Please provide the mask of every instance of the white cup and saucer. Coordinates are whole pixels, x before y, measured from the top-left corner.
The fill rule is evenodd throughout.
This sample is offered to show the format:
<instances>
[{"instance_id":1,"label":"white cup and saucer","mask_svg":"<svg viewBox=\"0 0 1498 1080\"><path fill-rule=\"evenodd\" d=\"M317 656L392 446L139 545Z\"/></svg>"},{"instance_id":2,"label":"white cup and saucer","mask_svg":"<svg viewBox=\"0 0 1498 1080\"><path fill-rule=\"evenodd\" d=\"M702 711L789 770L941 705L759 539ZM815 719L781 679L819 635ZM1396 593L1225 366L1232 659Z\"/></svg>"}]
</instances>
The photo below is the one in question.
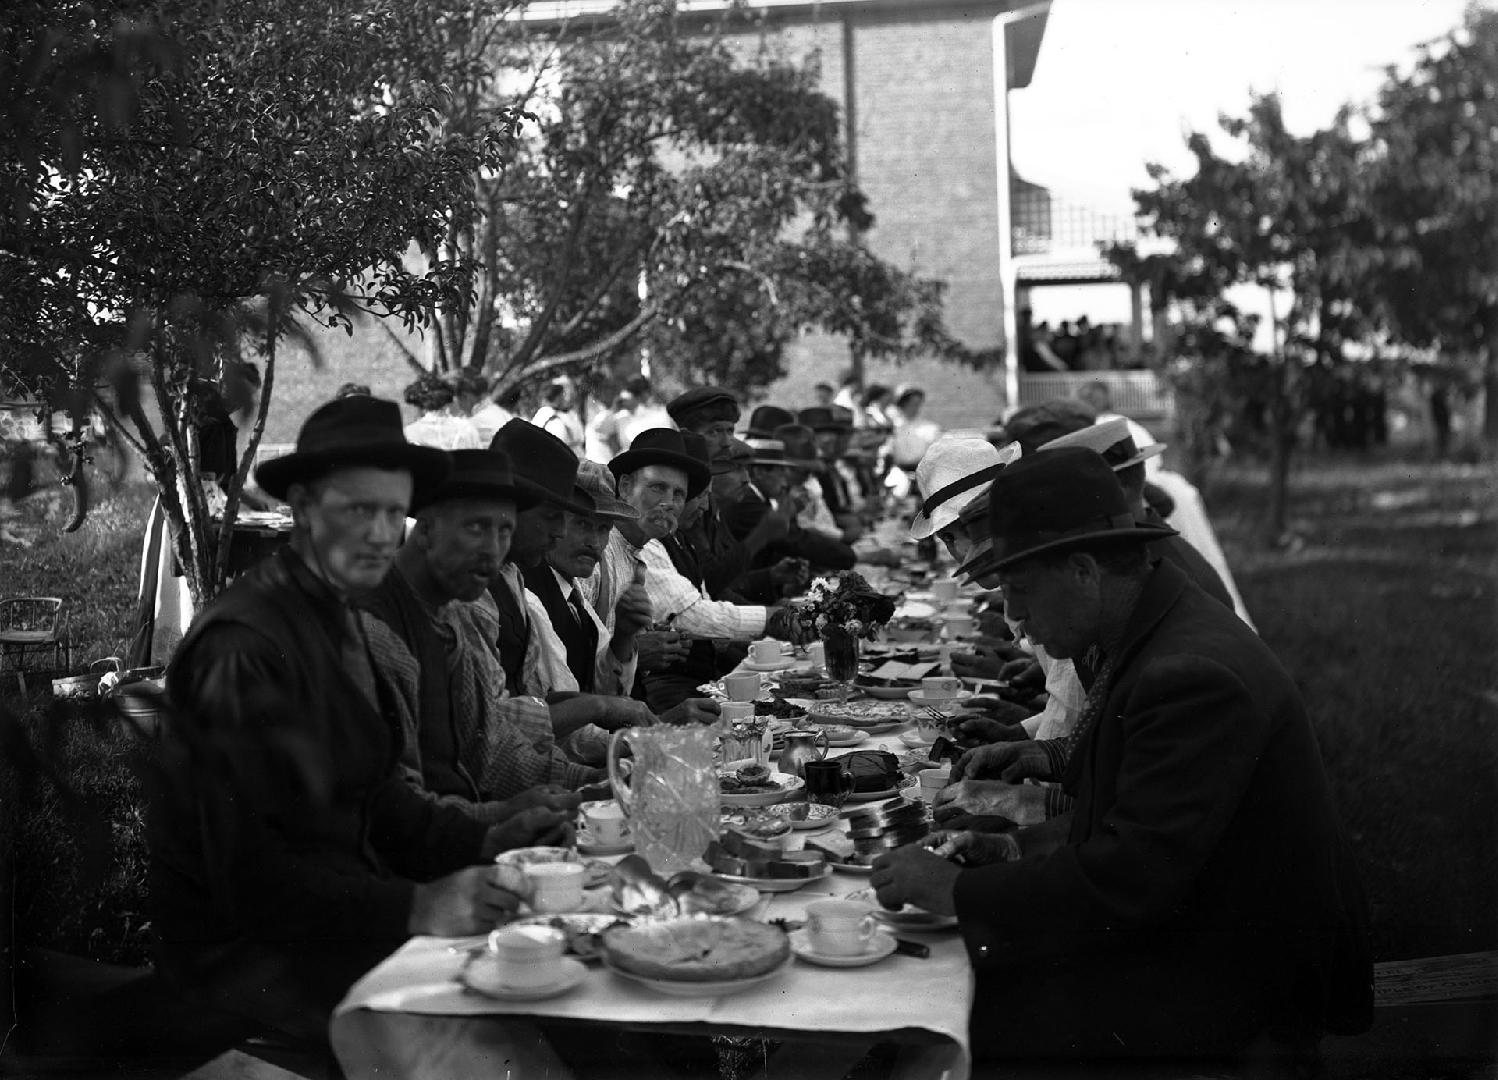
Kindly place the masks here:
<instances>
[{"instance_id":1,"label":"white cup and saucer","mask_svg":"<svg viewBox=\"0 0 1498 1080\"><path fill-rule=\"evenodd\" d=\"M600 800L582 804L580 808L582 827L577 836L578 849L582 854L595 855L621 854L633 850L633 842L629 832L627 818L616 800Z\"/></svg>"},{"instance_id":2,"label":"white cup and saucer","mask_svg":"<svg viewBox=\"0 0 1498 1080\"><path fill-rule=\"evenodd\" d=\"M781 670L792 665L794 661L787 651L784 643L774 639L760 639L750 644L744 666L747 670L760 672Z\"/></svg>"},{"instance_id":3,"label":"white cup and saucer","mask_svg":"<svg viewBox=\"0 0 1498 1080\"><path fill-rule=\"evenodd\" d=\"M475 953L460 975L464 985L480 993L502 1000L536 1000L559 995L579 985L586 976L586 968L577 960L565 956L565 936L560 930L550 927L530 925L501 927L490 933L486 949ZM569 864L541 864L545 866L557 866Z\"/></svg>"},{"instance_id":4,"label":"white cup and saucer","mask_svg":"<svg viewBox=\"0 0 1498 1080\"><path fill-rule=\"evenodd\" d=\"M810 902L806 907L806 926L789 933L790 945L796 956L810 963L832 967L854 967L872 964L892 954L898 945L895 939L875 918L873 906L861 901L831 899Z\"/></svg>"}]
</instances>

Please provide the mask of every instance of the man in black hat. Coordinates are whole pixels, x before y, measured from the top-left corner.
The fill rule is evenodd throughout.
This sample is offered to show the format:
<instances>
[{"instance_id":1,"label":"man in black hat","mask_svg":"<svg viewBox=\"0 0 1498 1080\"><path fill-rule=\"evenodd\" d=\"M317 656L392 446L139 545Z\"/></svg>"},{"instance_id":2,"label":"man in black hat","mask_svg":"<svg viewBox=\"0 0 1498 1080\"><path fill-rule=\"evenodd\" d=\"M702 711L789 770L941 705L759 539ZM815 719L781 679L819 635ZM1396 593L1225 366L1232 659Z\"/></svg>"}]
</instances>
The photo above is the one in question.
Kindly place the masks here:
<instances>
[{"instance_id":1,"label":"man in black hat","mask_svg":"<svg viewBox=\"0 0 1498 1080\"><path fill-rule=\"evenodd\" d=\"M787 535L793 515L790 509L760 516L752 529L739 538L728 526L723 514L732 501L719 498L719 490L728 490L728 485L715 480L699 514L685 521L677 534L692 556L709 595L726 599L762 599L768 594L779 595L779 587L769 579L767 567L755 568L756 556L770 543ZM704 386L684 393L667 405L682 434L701 437L710 467L716 475L739 472L732 458L733 429L740 415L737 401L726 391ZM784 579L791 571L782 567L778 575Z\"/></svg>"},{"instance_id":2,"label":"man in black hat","mask_svg":"<svg viewBox=\"0 0 1498 1080\"><path fill-rule=\"evenodd\" d=\"M571 761L556 745L549 712L543 704L507 694L494 643L495 623L476 602L483 598L507 556L518 508L529 509L538 499L515 484L507 454L493 450L452 451L454 467L447 480L415 510L416 523L384 581L361 604L392 630L400 647L382 652L382 669L395 672L412 667L420 706L417 728L408 744L407 762L428 792L466 807L485 820L499 821L526 807L545 808L553 815L535 814L536 834L526 843L551 843L541 832L560 829L577 796L560 794L603 779L598 770Z\"/></svg>"},{"instance_id":3,"label":"man in black hat","mask_svg":"<svg viewBox=\"0 0 1498 1080\"><path fill-rule=\"evenodd\" d=\"M224 1007L304 1039L325 1040L330 1011L354 980L413 933L462 934L483 932L520 901L494 884L487 867L505 835L459 810L420 797L400 770L404 702L370 655L367 626L349 600L379 585L396 555L409 506L437 488L450 470L447 453L408 444L395 403L355 396L321 406L304 424L294 453L266 462L256 472L261 489L290 504L294 525L288 545L249 571L203 610L173 659L166 683L176 711L161 740L161 777L149 823L154 928L160 940L159 969Z\"/></svg>"},{"instance_id":4,"label":"man in black hat","mask_svg":"<svg viewBox=\"0 0 1498 1080\"><path fill-rule=\"evenodd\" d=\"M832 517L845 532L851 529L861 534L864 522L858 513L857 480L843 460L852 436L852 417L849 410L836 406L826 407L818 406L802 410L797 419L798 424L812 431L816 453L822 465L817 477L822 496Z\"/></svg>"},{"instance_id":5,"label":"man in black hat","mask_svg":"<svg viewBox=\"0 0 1498 1080\"><path fill-rule=\"evenodd\" d=\"M535 505L518 513L508 558L488 590L498 611L499 653L511 694L544 698L549 706L557 738L565 739L589 724L608 730L624 725L650 722L656 719L643 704L626 697L555 690L541 675L542 656L540 639L532 633L531 614L533 596L526 588L523 571L543 564L548 551L565 534L566 514L592 515L592 504L576 497L578 458L559 438L518 418L507 424L495 436L490 447L508 453L519 488L535 497Z\"/></svg>"},{"instance_id":6,"label":"man in black hat","mask_svg":"<svg viewBox=\"0 0 1498 1080\"><path fill-rule=\"evenodd\" d=\"M787 460L791 463L789 479L793 489L805 493L804 505L796 519L804 530L842 543L850 548L864 531L861 520L854 514L836 515L826 495L828 488L828 471L813 430L797 422L777 428L773 436L784 444Z\"/></svg>"},{"instance_id":7,"label":"man in black hat","mask_svg":"<svg viewBox=\"0 0 1498 1080\"><path fill-rule=\"evenodd\" d=\"M756 407L750 415L745 436L750 439L765 439L774 438L774 429L795 422L795 416L789 410L769 404Z\"/></svg>"},{"instance_id":8,"label":"man in black hat","mask_svg":"<svg viewBox=\"0 0 1498 1080\"><path fill-rule=\"evenodd\" d=\"M785 537L768 544L752 562L757 566L772 565L787 557L805 560L814 570L839 570L852 568L857 558L851 547L835 537L806 528L795 519L812 504L810 494L792 480L817 464L813 458L792 458L780 439L749 439L748 444L754 454L750 459L750 482L728 514L727 523L735 535L750 535L770 514L790 514L792 521Z\"/></svg>"},{"instance_id":9,"label":"man in black hat","mask_svg":"<svg viewBox=\"0 0 1498 1080\"><path fill-rule=\"evenodd\" d=\"M1007 467L994 481L990 495L991 555L981 572L998 575L1009 617L1057 657L1088 658L1088 697L1067 754L1051 754L1026 741L986 747L965 756L952 775L1058 779L1078 802L1063 834L1052 824L1008 834L954 833L880 857L871 879L881 903L956 914L978 982L970 1024L975 1056L1222 1056L1253 1052L1303 1053L1323 1031L1362 1031L1371 1017L1371 976L1362 893L1330 799L1313 731L1292 680L1256 634L1169 563L1149 564L1144 546L1169 530L1137 523L1116 478L1096 452L1071 448L1038 452Z\"/></svg>"},{"instance_id":10,"label":"man in black hat","mask_svg":"<svg viewBox=\"0 0 1498 1080\"><path fill-rule=\"evenodd\" d=\"M746 641L766 635L790 639L794 631L788 612L716 600L678 572L661 540L675 532L686 503L707 489L711 472L706 462L689 451L680 431L654 428L640 434L626 451L608 465L617 480L619 496L641 513L638 522L621 522L608 543L603 574L605 603L639 577L649 594L654 622L697 638ZM663 701L652 701L656 707L666 707Z\"/></svg>"}]
</instances>

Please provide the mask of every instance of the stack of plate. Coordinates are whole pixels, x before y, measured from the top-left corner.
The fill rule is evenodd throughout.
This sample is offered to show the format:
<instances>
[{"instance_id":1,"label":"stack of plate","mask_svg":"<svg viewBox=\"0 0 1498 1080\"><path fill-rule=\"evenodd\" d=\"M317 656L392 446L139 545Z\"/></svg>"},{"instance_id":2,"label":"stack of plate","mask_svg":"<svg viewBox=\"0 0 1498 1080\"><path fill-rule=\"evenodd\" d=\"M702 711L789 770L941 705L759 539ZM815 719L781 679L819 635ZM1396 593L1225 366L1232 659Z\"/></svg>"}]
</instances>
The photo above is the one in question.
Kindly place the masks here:
<instances>
[{"instance_id":1,"label":"stack of plate","mask_svg":"<svg viewBox=\"0 0 1498 1080\"><path fill-rule=\"evenodd\" d=\"M843 816L848 820L848 836L854 841L855 852L862 855L876 855L920 840L928 834L929 826L923 805L901 799L892 799L879 804L845 811Z\"/></svg>"}]
</instances>

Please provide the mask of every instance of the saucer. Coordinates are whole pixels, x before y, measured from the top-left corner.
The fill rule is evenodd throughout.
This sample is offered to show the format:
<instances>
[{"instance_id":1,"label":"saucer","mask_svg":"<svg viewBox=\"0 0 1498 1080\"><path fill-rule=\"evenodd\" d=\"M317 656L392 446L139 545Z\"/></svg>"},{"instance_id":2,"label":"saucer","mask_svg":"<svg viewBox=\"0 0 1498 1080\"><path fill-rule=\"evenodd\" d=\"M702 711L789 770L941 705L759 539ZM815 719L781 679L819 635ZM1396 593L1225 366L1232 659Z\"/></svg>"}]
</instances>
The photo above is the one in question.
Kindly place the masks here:
<instances>
[{"instance_id":1,"label":"saucer","mask_svg":"<svg viewBox=\"0 0 1498 1080\"><path fill-rule=\"evenodd\" d=\"M747 671L762 673L779 672L787 670L796 664L795 660L784 656L781 660L767 664L760 664L748 659L744 660L740 666Z\"/></svg>"},{"instance_id":2,"label":"saucer","mask_svg":"<svg viewBox=\"0 0 1498 1080\"><path fill-rule=\"evenodd\" d=\"M924 689L917 688L909 691L909 699L913 704L940 709L944 706L955 705L968 701L975 696L975 692L970 690L960 690L955 695L932 697L928 695Z\"/></svg>"},{"instance_id":3,"label":"saucer","mask_svg":"<svg viewBox=\"0 0 1498 1080\"><path fill-rule=\"evenodd\" d=\"M809 932L804 929L792 930L788 936L792 952L799 958L813 964L830 967L860 967L875 963L892 954L897 946L896 939L883 928L876 930L865 952L854 955L837 955L821 953L815 950L811 943Z\"/></svg>"},{"instance_id":4,"label":"saucer","mask_svg":"<svg viewBox=\"0 0 1498 1080\"><path fill-rule=\"evenodd\" d=\"M596 842L589 830L583 828L577 830L576 835L577 850L580 854L590 856L607 856L627 854L634 850L633 840L626 836L618 844L605 844Z\"/></svg>"},{"instance_id":5,"label":"saucer","mask_svg":"<svg viewBox=\"0 0 1498 1080\"><path fill-rule=\"evenodd\" d=\"M485 996L504 1001L532 1001L557 996L573 989L581 983L587 975L587 968L576 959L565 957L559 961L560 968L558 979L542 986L512 987L502 983L492 963L486 965L481 958L465 966L459 979L466 988Z\"/></svg>"}]
</instances>

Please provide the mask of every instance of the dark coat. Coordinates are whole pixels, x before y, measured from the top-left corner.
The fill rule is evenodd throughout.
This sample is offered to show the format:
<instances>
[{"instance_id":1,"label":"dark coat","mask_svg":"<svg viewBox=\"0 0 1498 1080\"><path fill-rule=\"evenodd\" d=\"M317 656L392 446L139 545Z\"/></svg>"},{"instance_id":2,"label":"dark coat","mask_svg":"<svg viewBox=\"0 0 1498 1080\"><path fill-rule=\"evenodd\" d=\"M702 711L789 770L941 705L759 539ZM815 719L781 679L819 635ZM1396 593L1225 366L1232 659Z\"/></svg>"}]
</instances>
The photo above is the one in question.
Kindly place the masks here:
<instances>
[{"instance_id":1,"label":"dark coat","mask_svg":"<svg viewBox=\"0 0 1498 1080\"><path fill-rule=\"evenodd\" d=\"M1299 1038L1366 1027L1372 1013L1366 906L1330 797L1316 741L1296 687L1272 653L1235 615L1166 562L1152 571L1120 645L1110 690L1098 719L1076 747L1062 784L1077 801L1066 845L1050 854L966 871L958 880L954 899L978 983L971 1025L977 1051L1010 1052L1025 1041L1064 1052L1229 1052L1264 1030Z\"/></svg>"},{"instance_id":2,"label":"dark coat","mask_svg":"<svg viewBox=\"0 0 1498 1080\"><path fill-rule=\"evenodd\" d=\"M752 564L757 567L771 566L783 557L796 557L806 559L814 571L852 569L857 559L852 548L840 540L793 525L787 537L772 542L760 551ZM754 489L747 489L724 518L734 536L741 539L749 534L770 509L770 503Z\"/></svg>"}]
</instances>

